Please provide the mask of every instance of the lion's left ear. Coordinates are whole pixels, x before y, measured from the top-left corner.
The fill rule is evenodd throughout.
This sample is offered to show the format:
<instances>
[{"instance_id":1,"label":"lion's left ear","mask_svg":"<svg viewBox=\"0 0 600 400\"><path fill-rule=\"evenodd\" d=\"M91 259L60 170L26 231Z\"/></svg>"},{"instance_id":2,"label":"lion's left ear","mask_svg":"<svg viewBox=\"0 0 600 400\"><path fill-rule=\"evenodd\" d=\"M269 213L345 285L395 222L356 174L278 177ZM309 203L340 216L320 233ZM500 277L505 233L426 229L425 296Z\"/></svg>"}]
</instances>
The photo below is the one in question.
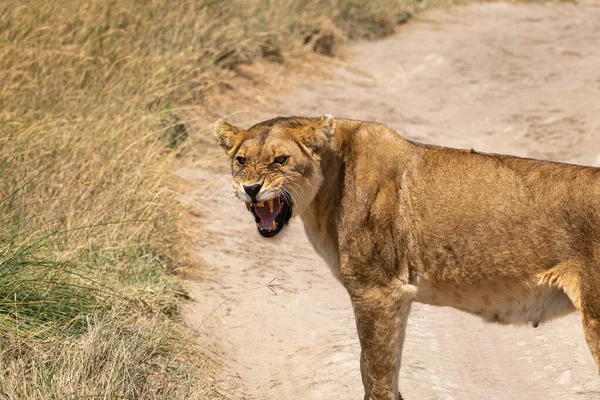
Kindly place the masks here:
<instances>
[{"instance_id":1,"label":"lion's left ear","mask_svg":"<svg viewBox=\"0 0 600 400\"><path fill-rule=\"evenodd\" d=\"M336 121L331 115L327 114L319 118L319 120L314 124L308 127L308 131L303 134L301 140L306 146L315 151L319 151L324 146L328 144L333 138L335 134Z\"/></svg>"},{"instance_id":2,"label":"lion's left ear","mask_svg":"<svg viewBox=\"0 0 600 400\"><path fill-rule=\"evenodd\" d=\"M235 152L231 150L237 149L241 143L243 139L243 135L245 131L226 122L220 119L215 123L214 133L218 143L226 152L230 156Z\"/></svg>"}]
</instances>

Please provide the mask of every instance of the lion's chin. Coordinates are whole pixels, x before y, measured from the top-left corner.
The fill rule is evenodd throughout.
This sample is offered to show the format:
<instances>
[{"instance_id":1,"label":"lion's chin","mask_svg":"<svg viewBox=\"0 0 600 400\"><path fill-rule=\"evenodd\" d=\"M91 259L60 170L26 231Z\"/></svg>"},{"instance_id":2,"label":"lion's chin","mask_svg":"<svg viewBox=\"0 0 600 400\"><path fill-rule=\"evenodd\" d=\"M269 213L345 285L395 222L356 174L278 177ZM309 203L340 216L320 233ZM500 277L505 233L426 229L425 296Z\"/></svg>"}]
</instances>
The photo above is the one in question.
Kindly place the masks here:
<instances>
[{"instance_id":1,"label":"lion's chin","mask_svg":"<svg viewBox=\"0 0 600 400\"><path fill-rule=\"evenodd\" d=\"M288 196L283 197L278 197L266 201L253 203L246 203L247 208L254 216L258 231L261 236L268 238L273 237L280 233L289 222L291 218L293 205Z\"/></svg>"}]
</instances>

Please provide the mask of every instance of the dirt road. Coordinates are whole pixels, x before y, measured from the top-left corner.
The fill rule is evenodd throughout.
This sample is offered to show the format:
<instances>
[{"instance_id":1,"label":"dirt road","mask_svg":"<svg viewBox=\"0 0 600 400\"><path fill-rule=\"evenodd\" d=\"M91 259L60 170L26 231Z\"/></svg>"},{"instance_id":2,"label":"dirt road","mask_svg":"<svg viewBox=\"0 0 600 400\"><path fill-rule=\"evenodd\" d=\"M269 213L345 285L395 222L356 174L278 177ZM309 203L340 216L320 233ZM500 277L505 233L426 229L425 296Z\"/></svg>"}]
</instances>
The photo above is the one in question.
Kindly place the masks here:
<instances>
[{"instance_id":1,"label":"dirt road","mask_svg":"<svg viewBox=\"0 0 600 400\"><path fill-rule=\"evenodd\" d=\"M475 4L467 7L430 12L409 24L389 39L354 46L347 61L330 72L331 79L281 75L275 78L297 88L279 98L256 97L256 105L236 117L250 124L278 115L334 116L384 122L409 138L436 144L594 165L600 149L600 3L586 2L579 4ZM206 265L207 275L188 283L196 301L186 313L192 327L202 323L196 335L225 366L221 379L228 399L359 399L363 395L358 363L359 347L348 296L307 242L300 221L295 219L285 234L271 241L260 238L243 204L230 197L226 162L220 149L210 147L196 166L179 172L193 181L197 189L190 194L198 203L201 244L196 251ZM400 379L401 391L406 399L600 399L600 379L585 342L577 314L537 327L509 327L487 324L474 317L454 310L415 304L410 317ZM277 286L274 294L265 286L275 277Z\"/></svg>"}]
</instances>

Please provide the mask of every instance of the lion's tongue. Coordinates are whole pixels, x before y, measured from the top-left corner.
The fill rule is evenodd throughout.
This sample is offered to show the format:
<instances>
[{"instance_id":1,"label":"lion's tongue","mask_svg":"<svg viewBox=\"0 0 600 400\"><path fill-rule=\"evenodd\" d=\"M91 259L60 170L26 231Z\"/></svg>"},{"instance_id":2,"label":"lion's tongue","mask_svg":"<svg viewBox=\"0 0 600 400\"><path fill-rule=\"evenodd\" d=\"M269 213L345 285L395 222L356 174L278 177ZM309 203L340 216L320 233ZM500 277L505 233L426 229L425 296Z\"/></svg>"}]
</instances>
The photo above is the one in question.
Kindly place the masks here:
<instances>
[{"instance_id":1,"label":"lion's tongue","mask_svg":"<svg viewBox=\"0 0 600 400\"><path fill-rule=\"evenodd\" d=\"M281 202L279 198L275 198L273 201L273 210L270 209L268 202L264 202L260 207L257 203L254 207L255 212L261 220L263 227L267 228L271 226L273 221L274 221L281 210Z\"/></svg>"}]
</instances>

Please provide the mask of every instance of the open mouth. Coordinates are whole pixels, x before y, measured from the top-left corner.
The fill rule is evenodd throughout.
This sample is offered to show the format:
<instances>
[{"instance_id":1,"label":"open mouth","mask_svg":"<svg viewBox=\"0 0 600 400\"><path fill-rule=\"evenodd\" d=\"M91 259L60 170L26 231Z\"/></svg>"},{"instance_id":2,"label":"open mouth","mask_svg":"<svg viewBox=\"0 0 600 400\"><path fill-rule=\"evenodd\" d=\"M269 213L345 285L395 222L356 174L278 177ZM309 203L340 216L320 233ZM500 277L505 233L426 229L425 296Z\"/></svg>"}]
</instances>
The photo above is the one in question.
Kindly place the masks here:
<instances>
[{"instance_id":1,"label":"open mouth","mask_svg":"<svg viewBox=\"0 0 600 400\"><path fill-rule=\"evenodd\" d=\"M246 203L246 206L254 215L258 231L263 237L272 237L278 234L289 221L292 214L292 204L287 198L279 197L262 202L250 203L251 202Z\"/></svg>"}]
</instances>

